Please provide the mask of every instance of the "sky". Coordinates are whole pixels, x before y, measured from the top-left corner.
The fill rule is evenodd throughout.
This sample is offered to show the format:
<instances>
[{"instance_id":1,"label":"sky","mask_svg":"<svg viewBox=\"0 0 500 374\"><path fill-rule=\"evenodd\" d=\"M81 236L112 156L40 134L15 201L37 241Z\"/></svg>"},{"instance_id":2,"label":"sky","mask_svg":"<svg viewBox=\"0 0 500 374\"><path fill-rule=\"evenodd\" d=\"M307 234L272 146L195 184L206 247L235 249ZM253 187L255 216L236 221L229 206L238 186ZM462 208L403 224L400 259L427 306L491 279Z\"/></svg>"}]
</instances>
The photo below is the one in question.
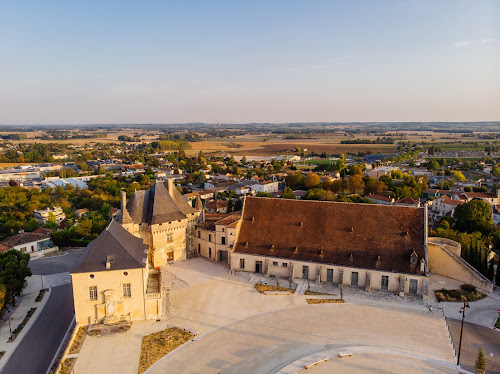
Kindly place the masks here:
<instances>
[{"instance_id":1,"label":"sky","mask_svg":"<svg viewBox=\"0 0 500 374\"><path fill-rule=\"evenodd\" d=\"M0 124L15 125L54 124L164 123L339 122L376 121L500 121L500 1L493 0L323 1L306 0L202 1L116 1L106 0L66 1L0 1Z\"/></svg>"}]
</instances>

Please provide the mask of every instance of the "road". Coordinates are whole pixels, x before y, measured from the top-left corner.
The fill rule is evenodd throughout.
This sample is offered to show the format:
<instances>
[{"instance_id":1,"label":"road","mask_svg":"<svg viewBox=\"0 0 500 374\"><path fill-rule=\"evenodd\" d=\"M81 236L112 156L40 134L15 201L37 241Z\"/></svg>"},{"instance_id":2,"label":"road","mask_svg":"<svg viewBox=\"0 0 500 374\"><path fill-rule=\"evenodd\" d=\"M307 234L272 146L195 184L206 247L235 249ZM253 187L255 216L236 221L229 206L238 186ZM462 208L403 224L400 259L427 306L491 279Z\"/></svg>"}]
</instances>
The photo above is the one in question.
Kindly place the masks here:
<instances>
[{"instance_id":1,"label":"road","mask_svg":"<svg viewBox=\"0 0 500 374\"><path fill-rule=\"evenodd\" d=\"M498 331L488 328L465 322L462 343L462 348L460 362L462 368L475 373L474 367L479 348L482 347L485 354L487 364L486 369L486 373L500 373L500 331ZM461 321L447 318L447 322L452 336L457 355L459 345Z\"/></svg>"},{"instance_id":2,"label":"road","mask_svg":"<svg viewBox=\"0 0 500 374\"><path fill-rule=\"evenodd\" d=\"M2 371L2 373L8 374L12 373L35 374L42 374L46 373L73 318L74 314L72 290L71 284L64 285L52 288L51 295L43 310L33 325L12 355Z\"/></svg>"},{"instance_id":3,"label":"road","mask_svg":"<svg viewBox=\"0 0 500 374\"><path fill-rule=\"evenodd\" d=\"M53 287L47 303L37 319L11 356L3 369L2 374L18 373L29 374L43 374L47 371L74 316L73 297L71 283ZM33 275L49 275L69 272L76 262L83 250L82 248L68 249L66 255L33 260L28 263Z\"/></svg>"}]
</instances>

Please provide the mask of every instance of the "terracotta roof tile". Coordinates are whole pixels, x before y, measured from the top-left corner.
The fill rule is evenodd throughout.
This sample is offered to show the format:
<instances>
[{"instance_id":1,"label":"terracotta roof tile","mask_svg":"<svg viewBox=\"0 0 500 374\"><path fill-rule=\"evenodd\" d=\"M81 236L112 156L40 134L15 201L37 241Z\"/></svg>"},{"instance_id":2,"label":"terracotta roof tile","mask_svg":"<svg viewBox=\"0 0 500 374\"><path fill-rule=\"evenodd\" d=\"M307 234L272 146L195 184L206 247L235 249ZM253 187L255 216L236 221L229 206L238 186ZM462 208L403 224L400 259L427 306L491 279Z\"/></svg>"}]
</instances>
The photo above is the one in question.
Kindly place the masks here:
<instances>
[{"instance_id":1,"label":"terracotta roof tile","mask_svg":"<svg viewBox=\"0 0 500 374\"><path fill-rule=\"evenodd\" d=\"M371 269L379 269L403 273L419 273L419 266L410 264L410 256L414 250L420 258L425 258L425 208L384 205L344 203L246 197L240 231L235 246L235 252L357 267ZM271 245L274 245L274 251L270 251Z\"/></svg>"}]
</instances>

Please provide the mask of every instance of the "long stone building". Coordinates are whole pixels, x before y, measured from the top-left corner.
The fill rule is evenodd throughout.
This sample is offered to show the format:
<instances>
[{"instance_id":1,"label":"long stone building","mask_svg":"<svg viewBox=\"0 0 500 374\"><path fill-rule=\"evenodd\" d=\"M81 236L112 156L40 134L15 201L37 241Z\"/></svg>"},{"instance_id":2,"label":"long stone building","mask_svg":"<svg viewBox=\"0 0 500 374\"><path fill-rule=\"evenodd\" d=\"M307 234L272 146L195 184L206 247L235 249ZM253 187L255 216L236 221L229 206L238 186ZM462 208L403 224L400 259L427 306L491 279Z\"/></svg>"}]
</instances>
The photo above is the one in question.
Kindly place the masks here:
<instances>
[{"instance_id":1,"label":"long stone building","mask_svg":"<svg viewBox=\"0 0 500 374\"><path fill-rule=\"evenodd\" d=\"M241 226L231 257L231 266L233 270L256 272L278 277L299 278L320 282L330 282L370 289L395 291L402 294L426 295L428 286L428 264L426 208L326 202L247 197L244 205Z\"/></svg>"}]
</instances>

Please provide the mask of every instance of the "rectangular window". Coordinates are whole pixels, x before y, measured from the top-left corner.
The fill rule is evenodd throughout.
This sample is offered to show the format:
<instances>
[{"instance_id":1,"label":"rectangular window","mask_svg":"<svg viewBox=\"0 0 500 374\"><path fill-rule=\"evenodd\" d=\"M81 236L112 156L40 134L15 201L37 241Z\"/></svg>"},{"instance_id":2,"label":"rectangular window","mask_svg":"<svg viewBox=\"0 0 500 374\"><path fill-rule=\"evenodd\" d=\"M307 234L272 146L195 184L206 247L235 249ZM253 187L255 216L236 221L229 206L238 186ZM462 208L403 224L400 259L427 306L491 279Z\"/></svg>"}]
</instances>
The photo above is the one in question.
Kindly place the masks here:
<instances>
[{"instance_id":1,"label":"rectangular window","mask_svg":"<svg viewBox=\"0 0 500 374\"><path fill-rule=\"evenodd\" d=\"M201 238L201 232L199 231L196 233L198 234L198 238Z\"/></svg>"},{"instance_id":2,"label":"rectangular window","mask_svg":"<svg viewBox=\"0 0 500 374\"><path fill-rule=\"evenodd\" d=\"M245 267L245 259L241 258L240 261L240 269L244 269Z\"/></svg>"},{"instance_id":3,"label":"rectangular window","mask_svg":"<svg viewBox=\"0 0 500 374\"><path fill-rule=\"evenodd\" d=\"M288 267L288 263L284 262L282 263L282 267L286 267L284 268Z\"/></svg>"},{"instance_id":4,"label":"rectangular window","mask_svg":"<svg viewBox=\"0 0 500 374\"><path fill-rule=\"evenodd\" d=\"M173 234L167 234L167 242L173 242Z\"/></svg>"},{"instance_id":5,"label":"rectangular window","mask_svg":"<svg viewBox=\"0 0 500 374\"><path fill-rule=\"evenodd\" d=\"M209 240L208 238L209 242L211 242L211 238L212 238L211 234L209 234Z\"/></svg>"},{"instance_id":6,"label":"rectangular window","mask_svg":"<svg viewBox=\"0 0 500 374\"><path fill-rule=\"evenodd\" d=\"M222 237L221 240L221 244L224 245L226 244L226 237Z\"/></svg>"},{"instance_id":7,"label":"rectangular window","mask_svg":"<svg viewBox=\"0 0 500 374\"><path fill-rule=\"evenodd\" d=\"M90 301L97 301L98 297L97 286L90 286L89 289L89 295Z\"/></svg>"},{"instance_id":8,"label":"rectangular window","mask_svg":"<svg viewBox=\"0 0 500 374\"><path fill-rule=\"evenodd\" d=\"M273 266L278 266L278 262L277 261L273 261Z\"/></svg>"},{"instance_id":9,"label":"rectangular window","mask_svg":"<svg viewBox=\"0 0 500 374\"><path fill-rule=\"evenodd\" d=\"M381 290L388 290L389 280L389 276L387 276L383 275L381 281Z\"/></svg>"},{"instance_id":10,"label":"rectangular window","mask_svg":"<svg viewBox=\"0 0 500 374\"><path fill-rule=\"evenodd\" d=\"M131 296L131 284L129 283L125 283L127 284L123 284L123 297L126 298L130 298Z\"/></svg>"}]
</instances>

